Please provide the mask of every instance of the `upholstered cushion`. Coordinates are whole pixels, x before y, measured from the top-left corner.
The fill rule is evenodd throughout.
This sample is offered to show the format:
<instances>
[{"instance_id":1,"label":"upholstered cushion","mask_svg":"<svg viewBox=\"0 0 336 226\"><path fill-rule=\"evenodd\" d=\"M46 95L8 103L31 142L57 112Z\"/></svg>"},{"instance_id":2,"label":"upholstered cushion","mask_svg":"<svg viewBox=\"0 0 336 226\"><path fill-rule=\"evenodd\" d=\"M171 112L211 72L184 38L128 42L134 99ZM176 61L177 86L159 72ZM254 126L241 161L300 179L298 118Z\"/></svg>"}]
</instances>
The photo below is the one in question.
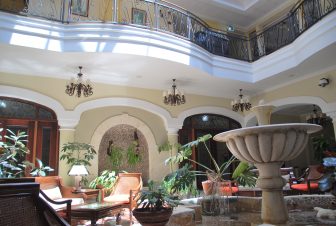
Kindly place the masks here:
<instances>
[{"instance_id":1,"label":"upholstered cushion","mask_svg":"<svg viewBox=\"0 0 336 226\"><path fill-rule=\"evenodd\" d=\"M303 191L308 191L308 185L303 183L304 184L295 184L290 187L293 189ZM313 190L317 190L318 188L318 183L310 183L310 189Z\"/></svg>"},{"instance_id":2,"label":"upholstered cushion","mask_svg":"<svg viewBox=\"0 0 336 226\"><path fill-rule=\"evenodd\" d=\"M233 194L238 192L238 187L234 187L234 186L232 187L227 186L223 187L220 187L219 189L221 194L226 195L228 195Z\"/></svg>"},{"instance_id":3,"label":"upholstered cushion","mask_svg":"<svg viewBox=\"0 0 336 226\"><path fill-rule=\"evenodd\" d=\"M121 195L112 195L105 198L104 199L105 202L116 202L129 203L129 195L127 194L128 195L124 194L119 194Z\"/></svg>"},{"instance_id":4,"label":"upholstered cushion","mask_svg":"<svg viewBox=\"0 0 336 226\"><path fill-rule=\"evenodd\" d=\"M54 187L54 188L42 190L49 198L53 200L60 199L62 198L62 195L60 190L59 187Z\"/></svg>"},{"instance_id":5,"label":"upholstered cushion","mask_svg":"<svg viewBox=\"0 0 336 226\"><path fill-rule=\"evenodd\" d=\"M71 205L77 205L85 203L83 202L85 201L81 198L60 198L62 199L57 199L53 201L62 201L71 199L72 200ZM55 210L57 211L58 210L64 209L66 206L66 204L54 204L47 201L50 206Z\"/></svg>"}]
</instances>

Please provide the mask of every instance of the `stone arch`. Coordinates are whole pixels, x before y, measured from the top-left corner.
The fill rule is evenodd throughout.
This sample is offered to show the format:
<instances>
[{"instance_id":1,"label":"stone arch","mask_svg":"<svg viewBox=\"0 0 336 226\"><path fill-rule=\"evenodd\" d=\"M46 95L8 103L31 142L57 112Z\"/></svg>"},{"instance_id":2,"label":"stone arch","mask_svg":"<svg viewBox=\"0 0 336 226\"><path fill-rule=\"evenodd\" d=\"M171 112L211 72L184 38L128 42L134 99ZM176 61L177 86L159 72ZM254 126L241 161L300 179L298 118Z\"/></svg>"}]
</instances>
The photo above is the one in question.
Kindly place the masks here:
<instances>
[{"instance_id":1,"label":"stone arch","mask_svg":"<svg viewBox=\"0 0 336 226\"><path fill-rule=\"evenodd\" d=\"M161 161L157 161L158 157L157 145L153 134L149 127L142 121L134 117L127 114L124 114L116 116L112 117L102 122L95 130L91 139L91 144L98 150L101 140L105 133L111 128L118 125L123 124L129 125L136 128L143 134L146 139L148 147L148 151L149 163L148 167L149 169L149 178L154 179L152 180L158 179L162 179L154 173L161 170L158 169L163 166L158 164L162 164ZM90 169L91 175L93 178L97 176L98 172L98 155L93 160Z\"/></svg>"},{"instance_id":2,"label":"stone arch","mask_svg":"<svg viewBox=\"0 0 336 226\"><path fill-rule=\"evenodd\" d=\"M286 107L286 106L304 104L314 104L320 107L323 112L328 112L330 108L328 105L322 98L313 96L296 96L292 97L289 97L271 101L266 104L274 105L277 108L272 112L276 112ZM255 113L251 112L245 118L245 122L246 126L251 126L256 123Z\"/></svg>"}]
</instances>

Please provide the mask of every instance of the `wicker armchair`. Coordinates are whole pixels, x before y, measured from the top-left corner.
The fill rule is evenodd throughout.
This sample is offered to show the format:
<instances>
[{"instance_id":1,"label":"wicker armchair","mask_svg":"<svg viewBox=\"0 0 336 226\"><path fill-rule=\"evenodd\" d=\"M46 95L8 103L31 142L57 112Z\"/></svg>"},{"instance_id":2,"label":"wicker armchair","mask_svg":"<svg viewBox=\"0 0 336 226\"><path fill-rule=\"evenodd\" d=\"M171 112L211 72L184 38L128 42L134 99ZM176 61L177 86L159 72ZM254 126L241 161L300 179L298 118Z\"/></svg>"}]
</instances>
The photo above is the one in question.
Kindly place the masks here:
<instances>
[{"instance_id":1,"label":"wicker armchair","mask_svg":"<svg viewBox=\"0 0 336 226\"><path fill-rule=\"evenodd\" d=\"M132 217L132 209L136 207L137 202L139 195L140 190L142 189L142 184L143 186L142 180L141 173L119 173L117 179L115 187L113 192L108 196L104 198L104 202L119 202L123 203L124 207L129 208L130 212L130 220Z\"/></svg>"},{"instance_id":2,"label":"wicker armchair","mask_svg":"<svg viewBox=\"0 0 336 226\"><path fill-rule=\"evenodd\" d=\"M69 224L64 220L57 215L54 209L49 206L39 195L40 188L38 183L29 182L21 183L16 183L21 181L15 181L15 183L8 183L4 180L2 180L0 186L0 222L1 226L24 226L28 225L37 226L69 226Z\"/></svg>"}]
</instances>

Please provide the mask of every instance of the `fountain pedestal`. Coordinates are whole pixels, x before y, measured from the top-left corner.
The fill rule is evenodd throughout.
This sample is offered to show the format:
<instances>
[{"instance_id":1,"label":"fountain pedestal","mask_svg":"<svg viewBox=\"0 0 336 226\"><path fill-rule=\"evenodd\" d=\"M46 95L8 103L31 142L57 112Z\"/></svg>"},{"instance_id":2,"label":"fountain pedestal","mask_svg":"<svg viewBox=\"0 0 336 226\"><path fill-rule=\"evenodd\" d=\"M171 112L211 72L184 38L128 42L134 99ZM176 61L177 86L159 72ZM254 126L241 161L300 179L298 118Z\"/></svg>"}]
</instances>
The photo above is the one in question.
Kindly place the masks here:
<instances>
[{"instance_id":1,"label":"fountain pedestal","mask_svg":"<svg viewBox=\"0 0 336 226\"><path fill-rule=\"evenodd\" d=\"M259 176L256 185L262 189L262 219L264 223L275 224L275 225L284 224L288 221L288 213L284 201L282 193L282 189L285 184L284 179L281 177L280 168L284 161L288 161L297 157L304 149L308 141L309 133L317 132L323 128L318 125L299 123L294 123L290 124L268 125L251 127L234 130L218 134L213 139L217 141L225 142L233 155L241 161L252 163L259 169Z\"/></svg>"},{"instance_id":2,"label":"fountain pedestal","mask_svg":"<svg viewBox=\"0 0 336 226\"><path fill-rule=\"evenodd\" d=\"M284 162L273 162L271 163L255 164L259 171L259 176L257 182L257 187L262 188L262 215L261 217L265 223L279 224L283 224L287 222L288 218L288 211L283 196L282 188L286 183L282 177L279 169Z\"/></svg>"}]
</instances>

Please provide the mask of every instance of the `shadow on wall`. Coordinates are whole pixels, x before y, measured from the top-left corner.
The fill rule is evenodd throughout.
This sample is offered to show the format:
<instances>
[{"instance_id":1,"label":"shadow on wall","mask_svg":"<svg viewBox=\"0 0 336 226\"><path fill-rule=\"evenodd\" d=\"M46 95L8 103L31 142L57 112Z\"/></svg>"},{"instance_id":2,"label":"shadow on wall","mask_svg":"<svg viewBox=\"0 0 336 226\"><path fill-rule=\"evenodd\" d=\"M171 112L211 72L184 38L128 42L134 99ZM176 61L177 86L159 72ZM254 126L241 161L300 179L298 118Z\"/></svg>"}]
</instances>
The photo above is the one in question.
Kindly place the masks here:
<instances>
[{"instance_id":1,"label":"shadow on wall","mask_svg":"<svg viewBox=\"0 0 336 226\"><path fill-rule=\"evenodd\" d=\"M102 138L99 146L98 157L98 175L104 170L108 169L110 170L132 172L138 172L142 173L142 177L144 184L148 182L149 176L149 163L148 146L147 141L144 135L138 130L134 127L129 125L124 124L120 124L111 128L104 134ZM128 153L130 146L132 149L132 153L139 156L140 160L135 165L129 163L128 157Z\"/></svg>"}]
</instances>

